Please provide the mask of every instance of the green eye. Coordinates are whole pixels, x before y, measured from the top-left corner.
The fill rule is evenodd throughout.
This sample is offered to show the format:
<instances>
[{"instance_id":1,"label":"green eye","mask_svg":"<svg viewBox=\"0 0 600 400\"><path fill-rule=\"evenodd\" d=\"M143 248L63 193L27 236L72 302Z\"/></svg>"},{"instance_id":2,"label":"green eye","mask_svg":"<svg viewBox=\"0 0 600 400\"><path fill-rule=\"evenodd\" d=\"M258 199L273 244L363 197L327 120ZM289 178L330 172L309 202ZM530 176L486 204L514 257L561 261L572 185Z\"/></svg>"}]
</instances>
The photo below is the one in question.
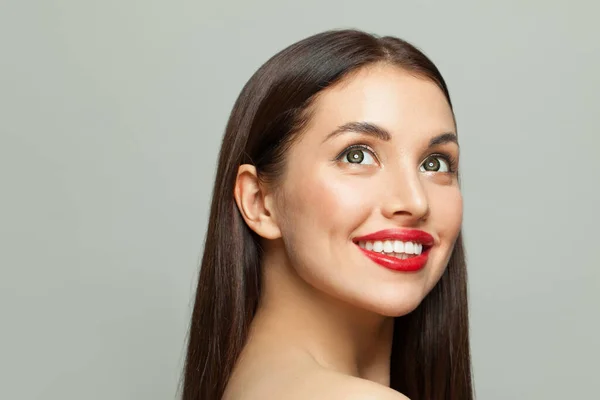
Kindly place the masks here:
<instances>
[{"instance_id":1,"label":"green eye","mask_svg":"<svg viewBox=\"0 0 600 400\"><path fill-rule=\"evenodd\" d=\"M355 146L351 147L342 153L340 158L342 162L352 164L364 164L362 165L376 164L375 159L370 150L369 150L362 146Z\"/></svg>"},{"instance_id":2,"label":"green eye","mask_svg":"<svg viewBox=\"0 0 600 400\"><path fill-rule=\"evenodd\" d=\"M450 164L446 158L442 156L438 155L431 155L424 160L420 167L420 172L450 172Z\"/></svg>"},{"instance_id":3,"label":"green eye","mask_svg":"<svg viewBox=\"0 0 600 400\"><path fill-rule=\"evenodd\" d=\"M347 161L351 163L360 163L364 160L365 156L363 151L359 149L354 149L347 153L346 158Z\"/></svg>"}]
</instances>

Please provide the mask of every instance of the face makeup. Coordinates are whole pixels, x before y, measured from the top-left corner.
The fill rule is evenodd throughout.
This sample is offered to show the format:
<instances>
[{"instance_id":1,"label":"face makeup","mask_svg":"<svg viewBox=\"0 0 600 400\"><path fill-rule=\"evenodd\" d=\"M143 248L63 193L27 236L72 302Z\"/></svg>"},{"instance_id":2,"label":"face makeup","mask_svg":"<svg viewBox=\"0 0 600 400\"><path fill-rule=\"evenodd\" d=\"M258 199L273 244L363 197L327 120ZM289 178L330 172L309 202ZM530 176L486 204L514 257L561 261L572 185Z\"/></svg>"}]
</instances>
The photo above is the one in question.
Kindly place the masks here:
<instances>
[{"instance_id":1,"label":"face makeup","mask_svg":"<svg viewBox=\"0 0 600 400\"><path fill-rule=\"evenodd\" d=\"M407 229L386 229L367 235L354 238L354 242L358 245L367 258L386 268L397 271L410 272L421 270L427 263L429 252L434 243L434 238L429 234L421 230Z\"/></svg>"}]
</instances>

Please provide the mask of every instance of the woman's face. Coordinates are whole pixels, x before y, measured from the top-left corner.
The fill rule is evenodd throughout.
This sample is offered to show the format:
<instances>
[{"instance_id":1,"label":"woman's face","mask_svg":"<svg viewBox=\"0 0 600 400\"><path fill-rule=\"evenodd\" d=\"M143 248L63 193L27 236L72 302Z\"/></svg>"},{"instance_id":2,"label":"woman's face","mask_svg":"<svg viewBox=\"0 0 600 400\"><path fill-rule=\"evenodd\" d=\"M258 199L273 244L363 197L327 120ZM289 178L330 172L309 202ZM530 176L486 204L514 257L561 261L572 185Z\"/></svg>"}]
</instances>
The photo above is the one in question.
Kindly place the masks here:
<instances>
[{"instance_id":1,"label":"woman's face","mask_svg":"<svg viewBox=\"0 0 600 400\"><path fill-rule=\"evenodd\" d=\"M459 154L452 111L441 90L433 82L389 65L376 65L361 70L318 95L309 125L288 152L285 172L276 196L277 221L291 265L306 283L330 296L385 316L402 316L416 308L438 281L445 270L462 223L462 199L457 180L456 170ZM365 236L377 232L380 236L365 240Z\"/></svg>"}]
</instances>

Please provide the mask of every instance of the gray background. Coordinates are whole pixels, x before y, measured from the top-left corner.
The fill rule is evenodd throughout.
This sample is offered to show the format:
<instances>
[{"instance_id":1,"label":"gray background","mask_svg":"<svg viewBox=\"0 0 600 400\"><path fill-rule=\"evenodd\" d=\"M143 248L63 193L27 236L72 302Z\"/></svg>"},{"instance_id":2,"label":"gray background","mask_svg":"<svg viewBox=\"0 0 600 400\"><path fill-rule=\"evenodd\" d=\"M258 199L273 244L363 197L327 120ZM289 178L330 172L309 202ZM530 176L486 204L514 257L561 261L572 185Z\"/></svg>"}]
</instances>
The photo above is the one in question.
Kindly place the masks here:
<instances>
[{"instance_id":1,"label":"gray background","mask_svg":"<svg viewBox=\"0 0 600 400\"><path fill-rule=\"evenodd\" d=\"M174 399L183 359L185 338L204 235L217 154L226 118L240 89L254 71L276 51L308 35L331 28L355 27L376 33L400 36L420 46L438 65L449 84L459 123L465 203L465 232L470 270L473 364L479 400L598 398L599 320L600 288L598 246L599 199L598 116L600 100L600 31L596 19L600 10L596 2L520 1L473 2L461 1L218 1L49 1L5 0L0 3L0 325L0 399Z\"/></svg>"}]
</instances>

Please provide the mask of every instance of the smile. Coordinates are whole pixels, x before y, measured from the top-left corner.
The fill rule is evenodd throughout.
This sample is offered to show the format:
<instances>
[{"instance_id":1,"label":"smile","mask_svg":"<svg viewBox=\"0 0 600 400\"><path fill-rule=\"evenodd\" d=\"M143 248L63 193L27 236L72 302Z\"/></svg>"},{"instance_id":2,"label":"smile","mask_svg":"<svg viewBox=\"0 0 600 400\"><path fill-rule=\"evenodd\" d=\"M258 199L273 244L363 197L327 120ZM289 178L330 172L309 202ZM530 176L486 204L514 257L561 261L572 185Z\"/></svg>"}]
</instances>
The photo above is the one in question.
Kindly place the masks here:
<instances>
[{"instance_id":1,"label":"smile","mask_svg":"<svg viewBox=\"0 0 600 400\"><path fill-rule=\"evenodd\" d=\"M421 270L426 265L429 253L434 243L434 238L429 234L421 230L397 229L390 229L380 231L364 236L354 238L353 241L369 259L382 266L391 270L408 272Z\"/></svg>"},{"instance_id":2,"label":"smile","mask_svg":"<svg viewBox=\"0 0 600 400\"><path fill-rule=\"evenodd\" d=\"M378 253L380 253L399 258L404 259L422 254L423 248L423 244L409 241L405 242L398 240L387 240L383 241L360 241L358 244L361 248Z\"/></svg>"}]
</instances>

